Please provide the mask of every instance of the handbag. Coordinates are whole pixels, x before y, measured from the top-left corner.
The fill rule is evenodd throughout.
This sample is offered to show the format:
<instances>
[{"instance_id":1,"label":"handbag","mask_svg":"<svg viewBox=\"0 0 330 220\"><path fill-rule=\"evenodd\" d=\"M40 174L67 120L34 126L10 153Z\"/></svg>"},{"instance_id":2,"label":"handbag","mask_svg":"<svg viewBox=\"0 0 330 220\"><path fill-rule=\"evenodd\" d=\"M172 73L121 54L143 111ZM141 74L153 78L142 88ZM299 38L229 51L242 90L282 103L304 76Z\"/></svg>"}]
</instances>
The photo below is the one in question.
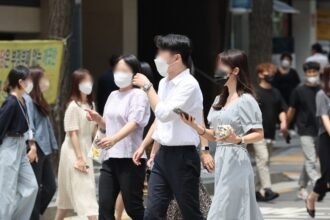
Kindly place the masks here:
<instances>
[{"instance_id":1,"label":"handbag","mask_svg":"<svg viewBox=\"0 0 330 220\"><path fill-rule=\"evenodd\" d=\"M90 149L88 153L88 157L99 163L103 162L102 161L102 153L103 149L100 148L97 144L99 141L105 137L106 137L106 133L98 129L95 136Z\"/></svg>"}]
</instances>

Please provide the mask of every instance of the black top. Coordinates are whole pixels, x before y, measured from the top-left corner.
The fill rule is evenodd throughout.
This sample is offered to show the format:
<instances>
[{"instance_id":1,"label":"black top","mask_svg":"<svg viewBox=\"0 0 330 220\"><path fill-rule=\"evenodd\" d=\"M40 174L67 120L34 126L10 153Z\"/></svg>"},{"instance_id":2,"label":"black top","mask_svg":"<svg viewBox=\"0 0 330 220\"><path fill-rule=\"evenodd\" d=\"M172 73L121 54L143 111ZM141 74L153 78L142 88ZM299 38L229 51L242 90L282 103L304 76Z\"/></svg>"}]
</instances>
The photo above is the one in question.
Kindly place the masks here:
<instances>
[{"instance_id":1,"label":"black top","mask_svg":"<svg viewBox=\"0 0 330 220\"><path fill-rule=\"evenodd\" d=\"M2 142L6 134L24 134L27 130L28 132L28 125L23 113L19 105L18 101L16 97L12 95L9 95L4 102L1 108L0 109L0 144L2 144ZM25 113L26 115L27 113L26 108L23 104L22 106Z\"/></svg>"},{"instance_id":2,"label":"black top","mask_svg":"<svg viewBox=\"0 0 330 220\"><path fill-rule=\"evenodd\" d=\"M263 121L264 135L265 139L270 139L275 140L276 123L279 122L279 115L281 112L285 112L287 108L286 104L280 93L278 89L274 88L266 89L259 86L259 87L256 88L257 98L262 114Z\"/></svg>"},{"instance_id":3,"label":"black top","mask_svg":"<svg viewBox=\"0 0 330 220\"><path fill-rule=\"evenodd\" d=\"M104 108L104 107L109 95L110 95L111 92L118 89L118 88L114 82L114 78L112 70L109 70L102 74L98 80L97 99L96 98L97 106L97 110L102 116Z\"/></svg>"},{"instance_id":4,"label":"black top","mask_svg":"<svg viewBox=\"0 0 330 220\"><path fill-rule=\"evenodd\" d=\"M320 88L321 87L316 87L301 85L296 88L292 93L290 102L290 106L296 110L296 123L298 130L298 134L301 135L316 136L318 132L318 125L316 117L316 95Z\"/></svg>"},{"instance_id":5,"label":"black top","mask_svg":"<svg viewBox=\"0 0 330 220\"><path fill-rule=\"evenodd\" d=\"M287 74L281 74L278 69L275 75L273 83L273 86L277 88L280 92L286 103L289 104L292 91L300 84L300 79L298 74L296 70L291 68Z\"/></svg>"}]
</instances>

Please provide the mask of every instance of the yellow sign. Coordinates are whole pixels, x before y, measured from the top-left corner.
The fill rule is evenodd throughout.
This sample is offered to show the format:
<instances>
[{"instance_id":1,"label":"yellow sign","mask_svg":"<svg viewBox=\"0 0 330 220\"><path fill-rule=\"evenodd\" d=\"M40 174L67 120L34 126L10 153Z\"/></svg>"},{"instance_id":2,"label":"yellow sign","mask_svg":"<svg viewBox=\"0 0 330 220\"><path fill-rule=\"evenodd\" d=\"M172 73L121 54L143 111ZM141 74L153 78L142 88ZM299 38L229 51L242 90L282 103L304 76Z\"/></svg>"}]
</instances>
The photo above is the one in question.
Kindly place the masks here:
<instances>
[{"instance_id":1,"label":"yellow sign","mask_svg":"<svg viewBox=\"0 0 330 220\"><path fill-rule=\"evenodd\" d=\"M45 69L46 76L47 76L50 82L50 87L45 96L48 102L52 104L56 101L58 90L59 79L62 61L64 44L62 41L56 40L22 40L18 41L0 41L0 88L3 92L3 87L8 75L9 71L14 67L18 65L24 65L28 67L38 65Z\"/></svg>"},{"instance_id":2,"label":"yellow sign","mask_svg":"<svg viewBox=\"0 0 330 220\"><path fill-rule=\"evenodd\" d=\"M320 40L330 40L330 10L328 9L318 9L317 14L317 39Z\"/></svg>"}]
</instances>

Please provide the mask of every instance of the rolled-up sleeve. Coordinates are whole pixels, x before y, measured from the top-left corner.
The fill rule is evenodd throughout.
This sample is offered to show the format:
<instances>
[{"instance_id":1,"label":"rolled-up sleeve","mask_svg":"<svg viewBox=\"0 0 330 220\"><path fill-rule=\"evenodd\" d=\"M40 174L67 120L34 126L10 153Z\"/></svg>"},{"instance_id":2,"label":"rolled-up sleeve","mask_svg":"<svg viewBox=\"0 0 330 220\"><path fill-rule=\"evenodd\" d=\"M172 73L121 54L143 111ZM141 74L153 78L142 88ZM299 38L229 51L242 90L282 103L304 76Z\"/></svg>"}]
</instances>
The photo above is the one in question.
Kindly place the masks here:
<instances>
[{"instance_id":1,"label":"rolled-up sleeve","mask_svg":"<svg viewBox=\"0 0 330 220\"><path fill-rule=\"evenodd\" d=\"M182 109L183 111L187 111L189 114L189 112L186 105L189 100L189 99L194 97L198 87L198 84L191 83L187 83L183 85L178 87L177 88L177 89L173 95L172 95L164 101L160 101L157 105L155 109L155 115L158 120L162 122L166 122L179 119L177 114L173 112L173 109L178 108ZM196 115L192 117L200 117Z\"/></svg>"},{"instance_id":2,"label":"rolled-up sleeve","mask_svg":"<svg viewBox=\"0 0 330 220\"><path fill-rule=\"evenodd\" d=\"M134 95L130 104L130 109L128 115L128 122L135 122L138 126L143 127L144 127L148 124L150 116L150 106L148 103L148 99L145 93L141 91L141 92L138 93Z\"/></svg>"}]
</instances>

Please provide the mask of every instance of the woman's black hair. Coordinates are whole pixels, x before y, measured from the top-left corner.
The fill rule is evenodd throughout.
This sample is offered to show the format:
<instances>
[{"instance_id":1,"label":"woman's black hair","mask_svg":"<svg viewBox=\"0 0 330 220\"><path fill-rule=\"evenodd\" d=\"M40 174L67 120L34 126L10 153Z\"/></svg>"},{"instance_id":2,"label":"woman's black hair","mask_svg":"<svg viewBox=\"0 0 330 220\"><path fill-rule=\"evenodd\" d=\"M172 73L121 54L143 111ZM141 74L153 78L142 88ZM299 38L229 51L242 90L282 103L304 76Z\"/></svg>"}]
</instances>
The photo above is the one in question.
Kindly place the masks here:
<instances>
[{"instance_id":1,"label":"woman's black hair","mask_svg":"<svg viewBox=\"0 0 330 220\"><path fill-rule=\"evenodd\" d=\"M149 80L149 81L153 82L154 80L153 72L151 66L150 67L149 63L142 61L141 62L141 73L145 75Z\"/></svg>"},{"instance_id":2,"label":"woman's black hair","mask_svg":"<svg viewBox=\"0 0 330 220\"><path fill-rule=\"evenodd\" d=\"M181 55L182 61L184 65L188 68L191 68L192 64L191 56L192 50L191 40L186 36L185 35L171 34L167 34L169 35L161 36L156 36L154 40L155 42L156 47L160 50L167 50L173 53L176 53Z\"/></svg>"},{"instance_id":3,"label":"woman's black hair","mask_svg":"<svg viewBox=\"0 0 330 220\"><path fill-rule=\"evenodd\" d=\"M286 58L288 58L291 62L293 59L292 55L288 52L285 52L281 54L280 59L281 60L282 60Z\"/></svg>"},{"instance_id":4,"label":"woman's black hair","mask_svg":"<svg viewBox=\"0 0 330 220\"><path fill-rule=\"evenodd\" d=\"M217 62L221 62L226 65L230 67L232 69L237 68L235 67L239 68L239 72L237 76L237 84L236 89L239 96L243 95L244 93L248 93L255 97L255 93L252 85L250 77L248 64L248 60L247 56L243 51L234 49L230 49L219 54L217 60ZM225 105L227 101L227 99L229 95L229 91L227 86L225 86L220 94L220 98L218 103L217 103L212 107L216 110L221 110Z\"/></svg>"},{"instance_id":5,"label":"woman's black hair","mask_svg":"<svg viewBox=\"0 0 330 220\"><path fill-rule=\"evenodd\" d=\"M30 73L29 68L26 67L22 65L19 65L10 70L10 71L8 75L6 84L4 90L6 91L4 92L10 93L11 90L15 88L21 88L20 83L19 85L19 80L26 80L30 75Z\"/></svg>"},{"instance_id":6,"label":"woman's black hair","mask_svg":"<svg viewBox=\"0 0 330 220\"><path fill-rule=\"evenodd\" d=\"M320 64L318 62L310 61L311 62L307 62L303 64L303 69L305 73L307 70L314 70L319 71L320 69Z\"/></svg>"},{"instance_id":7,"label":"woman's black hair","mask_svg":"<svg viewBox=\"0 0 330 220\"><path fill-rule=\"evenodd\" d=\"M122 60L129 66L132 71L133 75L134 75L141 72L141 66L139 61L135 55L129 54L127 55L123 55L119 57L118 58L115 64L115 66L117 65L120 60Z\"/></svg>"}]
</instances>

